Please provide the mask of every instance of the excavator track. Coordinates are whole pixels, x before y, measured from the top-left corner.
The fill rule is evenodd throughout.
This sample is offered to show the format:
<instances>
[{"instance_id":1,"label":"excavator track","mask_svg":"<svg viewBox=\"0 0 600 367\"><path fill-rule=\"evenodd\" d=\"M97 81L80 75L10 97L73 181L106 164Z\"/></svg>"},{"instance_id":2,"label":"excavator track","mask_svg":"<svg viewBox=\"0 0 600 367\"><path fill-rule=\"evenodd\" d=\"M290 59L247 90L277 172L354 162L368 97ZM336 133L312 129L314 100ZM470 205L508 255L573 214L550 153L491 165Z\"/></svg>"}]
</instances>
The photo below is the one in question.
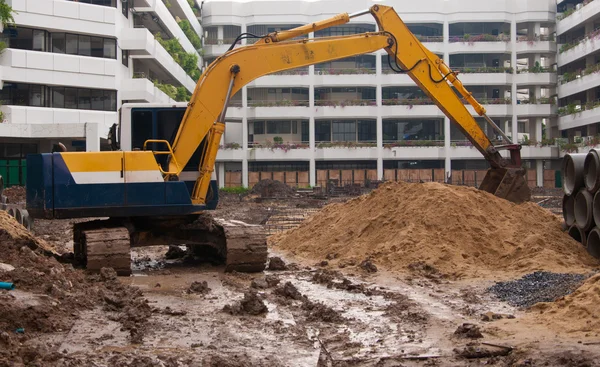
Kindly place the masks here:
<instances>
[{"instance_id":1,"label":"excavator track","mask_svg":"<svg viewBox=\"0 0 600 367\"><path fill-rule=\"evenodd\" d=\"M226 245L226 256L225 272L235 271L240 272L260 272L265 269L268 256L265 231L262 227L247 227L243 226L235 227L224 226Z\"/></svg>"},{"instance_id":2,"label":"excavator track","mask_svg":"<svg viewBox=\"0 0 600 367\"><path fill-rule=\"evenodd\" d=\"M74 230L74 254L79 263L91 272L98 272L104 267L108 267L112 268L121 276L127 276L131 274L130 239L130 235L128 229L122 226L109 226L103 227L101 222L90 222L80 226L76 226Z\"/></svg>"}]
</instances>

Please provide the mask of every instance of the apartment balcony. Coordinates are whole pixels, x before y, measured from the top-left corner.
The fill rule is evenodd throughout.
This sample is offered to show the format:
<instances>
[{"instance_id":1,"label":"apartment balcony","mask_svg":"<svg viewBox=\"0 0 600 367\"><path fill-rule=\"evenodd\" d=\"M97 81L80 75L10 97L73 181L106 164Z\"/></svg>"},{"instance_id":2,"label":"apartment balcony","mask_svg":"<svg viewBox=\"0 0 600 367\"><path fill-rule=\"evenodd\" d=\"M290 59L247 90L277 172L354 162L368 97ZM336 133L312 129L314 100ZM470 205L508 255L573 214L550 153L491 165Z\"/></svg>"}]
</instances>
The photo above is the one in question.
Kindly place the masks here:
<instances>
[{"instance_id":1,"label":"apartment balcony","mask_svg":"<svg viewBox=\"0 0 600 367\"><path fill-rule=\"evenodd\" d=\"M338 86L372 86L377 84L376 68L359 68L337 69L329 69L315 69L314 85L317 86L333 85Z\"/></svg>"},{"instance_id":2,"label":"apartment balcony","mask_svg":"<svg viewBox=\"0 0 600 367\"><path fill-rule=\"evenodd\" d=\"M558 109L559 116L558 125L559 130L563 130L594 124L600 121L600 102L596 101L594 102L589 102L583 105L574 108L564 107Z\"/></svg>"},{"instance_id":3,"label":"apartment balcony","mask_svg":"<svg viewBox=\"0 0 600 367\"><path fill-rule=\"evenodd\" d=\"M547 99L543 99L542 101L536 104L530 104L529 101L518 101L522 103L517 104L516 109L516 114L520 117L547 117L552 116L557 114L557 108L554 102L551 102Z\"/></svg>"},{"instance_id":4,"label":"apartment balcony","mask_svg":"<svg viewBox=\"0 0 600 367\"><path fill-rule=\"evenodd\" d=\"M176 102L158 88L149 80L145 78L135 78L133 79L123 79L120 91L120 96L122 100L129 100L142 101L150 103L174 103Z\"/></svg>"},{"instance_id":5,"label":"apartment balcony","mask_svg":"<svg viewBox=\"0 0 600 367\"><path fill-rule=\"evenodd\" d=\"M177 39L186 52L198 55L198 68L202 68L202 59L195 48L182 30L173 16L166 7L162 0L146 0L148 7L135 7L134 10L139 13L154 13L164 25L172 36Z\"/></svg>"},{"instance_id":6,"label":"apartment balcony","mask_svg":"<svg viewBox=\"0 0 600 367\"><path fill-rule=\"evenodd\" d=\"M518 72L515 78L517 85L521 86L525 86L529 85L533 86L546 85L555 85L557 82L557 78L556 73L551 72L547 69L544 69L540 72L533 72L526 69Z\"/></svg>"},{"instance_id":7,"label":"apartment balcony","mask_svg":"<svg viewBox=\"0 0 600 367\"><path fill-rule=\"evenodd\" d=\"M314 114L315 118L333 118L331 117L340 118L348 117L351 118L370 117L377 116L377 105L375 100L368 100L346 100L342 101L320 100L315 100L315 112Z\"/></svg>"},{"instance_id":8,"label":"apartment balcony","mask_svg":"<svg viewBox=\"0 0 600 367\"><path fill-rule=\"evenodd\" d=\"M116 8L61 0L7 0L7 4L11 6L15 12L14 17L15 23L21 26L27 26L35 28L41 28L78 33L95 34L114 37L116 29L115 25L118 12Z\"/></svg>"},{"instance_id":9,"label":"apartment balcony","mask_svg":"<svg viewBox=\"0 0 600 367\"><path fill-rule=\"evenodd\" d=\"M252 119L271 118L280 118L284 116L286 119L305 118L309 113L309 101L291 101L287 100L271 101L264 101L252 100L248 102L248 108L246 109L247 117ZM229 112L229 108L227 115L230 116ZM236 117L235 115L231 115L231 117Z\"/></svg>"},{"instance_id":10,"label":"apartment balcony","mask_svg":"<svg viewBox=\"0 0 600 367\"><path fill-rule=\"evenodd\" d=\"M315 160L334 160L338 161L351 160L376 160L378 157L378 149L375 142L316 142L314 156Z\"/></svg>"},{"instance_id":11,"label":"apartment balcony","mask_svg":"<svg viewBox=\"0 0 600 367\"><path fill-rule=\"evenodd\" d=\"M489 34L478 34L480 35L458 36L450 36L447 50L450 54L457 53L507 53L512 51L510 35L496 36Z\"/></svg>"},{"instance_id":12,"label":"apartment balcony","mask_svg":"<svg viewBox=\"0 0 600 367\"><path fill-rule=\"evenodd\" d=\"M300 161L309 159L310 150L307 143L284 143L286 144L276 145L271 147L259 146L261 145L254 146L250 146L247 154L247 158L252 161L278 161L295 160Z\"/></svg>"},{"instance_id":13,"label":"apartment balcony","mask_svg":"<svg viewBox=\"0 0 600 367\"><path fill-rule=\"evenodd\" d=\"M529 38L525 37L517 40L515 47L516 54L531 53L557 53L557 46L555 40L546 36L539 36L535 38Z\"/></svg>"},{"instance_id":14,"label":"apartment balcony","mask_svg":"<svg viewBox=\"0 0 600 367\"><path fill-rule=\"evenodd\" d=\"M171 2L172 6L169 10L174 16L178 16L180 19L184 19L189 21L192 28L198 35L202 35L202 29L200 24L198 20L198 17L190 6L187 0L176 0Z\"/></svg>"},{"instance_id":15,"label":"apartment balcony","mask_svg":"<svg viewBox=\"0 0 600 367\"><path fill-rule=\"evenodd\" d=\"M415 82L406 74L397 73L387 68L382 70L383 77L381 79L381 83L382 87L391 86L408 86L415 87Z\"/></svg>"},{"instance_id":16,"label":"apartment balcony","mask_svg":"<svg viewBox=\"0 0 600 367\"><path fill-rule=\"evenodd\" d=\"M383 118L398 118L398 116L418 116L421 118L444 118L445 116L441 110L429 99L389 99L382 101L381 114Z\"/></svg>"},{"instance_id":17,"label":"apartment balcony","mask_svg":"<svg viewBox=\"0 0 600 367\"><path fill-rule=\"evenodd\" d=\"M600 11L600 2L596 1L592 1L578 10L574 10L557 15L556 32L557 35L561 35L589 21L593 18L596 18Z\"/></svg>"},{"instance_id":18,"label":"apartment balcony","mask_svg":"<svg viewBox=\"0 0 600 367\"><path fill-rule=\"evenodd\" d=\"M383 148L383 159L393 159L400 160L404 159L427 160L443 160L445 157L444 141L405 141L389 142L384 141Z\"/></svg>"},{"instance_id":19,"label":"apartment balcony","mask_svg":"<svg viewBox=\"0 0 600 367\"><path fill-rule=\"evenodd\" d=\"M557 88L558 98L564 98L579 93L586 90L595 88L600 86L600 73L598 73L600 66L594 66L578 73L569 73L562 76Z\"/></svg>"},{"instance_id":20,"label":"apartment balcony","mask_svg":"<svg viewBox=\"0 0 600 367\"><path fill-rule=\"evenodd\" d=\"M147 59L154 60L163 69L181 84L186 87L191 94L197 84L190 77L164 48L154 37L151 32L144 28L135 28L133 29L124 29L119 39L120 47L124 50L129 50L132 58Z\"/></svg>"},{"instance_id":21,"label":"apartment balcony","mask_svg":"<svg viewBox=\"0 0 600 367\"><path fill-rule=\"evenodd\" d=\"M109 89L115 89L117 60L108 59L25 50L7 49L0 55L0 80L22 83L56 85L63 85L92 88Z\"/></svg>"},{"instance_id":22,"label":"apartment balcony","mask_svg":"<svg viewBox=\"0 0 600 367\"><path fill-rule=\"evenodd\" d=\"M508 85L512 84L513 78L513 68L499 67L451 67L452 70L460 73L458 77L464 85Z\"/></svg>"},{"instance_id":23,"label":"apartment balcony","mask_svg":"<svg viewBox=\"0 0 600 367\"><path fill-rule=\"evenodd\" d=\"M477 98L476 96L477 101L485 107L488 116L493 117L503 117L512 116L513 110L511 99L505 98ZM472 106L465 101L464 100L465 105L470 113L474 116L478 116L478 115Z\"/></svg>"},{"instance_id":24,"label":"apartment balcony","mask_svg":"<svg viewBox=\"0 0 600 367\"><path fill-rule=\"evenodd\" d=\"M460 141L452 142L449 152L450 152L450 159L482 159L482 154L470 142L465 140L466 141ZM557 146L522 146L521 153L522 159L548 159L559 158L559 150ZM501 151L502 156L508 158L511 154L507 151Z\"/></svg>"},{"instance_id":25,"label":"apartment balcony","mask_svg":"<svg viewBox=\"0 0 600 367\"><path fill-rule=\"evenodd\" d=\"M247 84L248 88L254 88L258 87L267 88L274 88L279 87L283 88L296 87L309 87L310 83L307 77L309 73L308 69L294 69L263 76Z\"/></svg>"},{"instance_id":26,"label":"apartment balcony","mask_svg":"<svg viewBox=\"0 0 600 367\"><path fill-rule=\"evenodd\" d=\"M99 111L68 109L37 107L6 105L0 107L0 109L4 114L4 120L0 127L8 132L12 129L16 131L21 131L29 129L33 126L40 133L34 137L51 137L52 135L45 134L52 132L61 137L69 137L69 131L61 131L61 126L66 126L64 124L85 126L86 123L97 123L101 125L101 131L105 137L111 125L118 122L118 113L110 111ZM20 128L16 125L22 125Z\"/></svg>"},{"instance_id":27,"label":"apartment balcony","mask_svg":"<svg viewBox=\"0 0 600 367\"><path fill-rule=\"evenodd\" d=\"M203 44L203 48L205 57L216 57L221 55L228 51L235 39L223 39L205 38ZM236 46L241 45L241 41L238 41Z\"/></svg>"},{"instance_id":28,"label":"apartment balcony","mask_svg":"<svg viewBox=\"0 0 600 367\"><path fill-rule=\"evenodd\" d=\"M587 34L581 39L573 41L571 43L559 45L559 53L557 57L557 65L560 67L580 59L597 51L600 50L600 42L596 42L596 38L600 35L600 28Z\"/></svg>"}]
</instances>

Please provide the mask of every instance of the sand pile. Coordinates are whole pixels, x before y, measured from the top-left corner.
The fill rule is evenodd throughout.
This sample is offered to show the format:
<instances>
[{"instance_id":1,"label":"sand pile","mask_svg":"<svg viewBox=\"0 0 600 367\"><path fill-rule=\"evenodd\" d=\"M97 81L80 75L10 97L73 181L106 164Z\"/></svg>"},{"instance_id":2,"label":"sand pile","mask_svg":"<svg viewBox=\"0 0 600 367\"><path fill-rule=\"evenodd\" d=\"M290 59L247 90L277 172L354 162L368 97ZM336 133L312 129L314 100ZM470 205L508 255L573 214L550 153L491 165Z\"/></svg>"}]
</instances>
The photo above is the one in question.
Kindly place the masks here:
<instances>
[{"instance_id":1,"label":"sand pile","mask_svg":"<svg viewBox=\"0 0 600 367\"><path fill-rule=\"evenodd\" d=\"M474 188L453 186L436 183L388 183L370 193L341 204L331 204L307 220L299 227L271 237L271 244L300 256L315 260L328 259L330 265L358 265L367 257L377 266L389 270L406 270L411 263L423 262L450 276L476 276L497 275L501 272L509 272L513 275L542 270L571 272L599 265L599 261L590 256L581 245L562 231L560 221L549 212L533 203L515 204Z\"/></svg>"},{"instance_id":2,"label":"sand pile","mask_svg":"<svg viewBox=\"0 0 600 367\"><path fill-rule=\"evenodd\" d=\"M600 273L587 280L584 284L571 294L560 299L554 302L546 303L538 303L531 308L535 319L557 330L568 332L600 332Z\"/></svg>"}]
</instances>

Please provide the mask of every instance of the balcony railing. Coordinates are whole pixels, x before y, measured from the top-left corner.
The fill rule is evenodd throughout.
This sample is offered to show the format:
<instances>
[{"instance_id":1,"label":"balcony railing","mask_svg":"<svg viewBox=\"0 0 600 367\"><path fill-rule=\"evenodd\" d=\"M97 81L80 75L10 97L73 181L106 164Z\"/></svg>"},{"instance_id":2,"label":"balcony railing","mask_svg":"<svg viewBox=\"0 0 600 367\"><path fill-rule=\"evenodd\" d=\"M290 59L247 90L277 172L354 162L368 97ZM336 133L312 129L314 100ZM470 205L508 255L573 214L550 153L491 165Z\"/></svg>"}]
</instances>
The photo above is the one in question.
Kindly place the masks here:
<instances>
[{"instance_id":1,"label":"balcony railing","mask_svg":"<svg viewBox=\"0 0 600 367\"><path fill-rule=\"evenodd\" d=\"M450 67L454 71L458 71L464 74L477 73L507 73L512 74L514 70L512 67L488 67L482 66L484 67Z\"/></svg>"},{"instance_id":2,"label":"balcony railing","mask_svg":"<svg viewBox=\"0 0 600 367\"><path fill-rule=\"evenodd\" d=\"M421 42L442 43L440 42L443 42L443 36L429 36L415 35L417 39Z\"/></svg>"},{"instance_id":3,"label":"balcony railing","mask_svg":"<svg viewBox=\"0 0 600 367\"><path fill-rule=\"evenodd\" d=\"M534 67L529 68L517 69L517 74L532 73L548 73L554 71L549 67L534 66Z\"/></svg>"},{"instance_id":4,"label":"balcony railing","mask_svg":"<svg viewBox=\"0 0 600 367\"><path fill-rule=\"evenodd\" d=\"M574 48L580 44L589 40L596 40L600 38L600 26L592 31L589 32L583 36L576 39L570 42L561 45L559 49L559 54L561 54L573 48Z\"/></svg>"},{"instance_id":5,"label":"balcony railing","mask_svg":"<svg viewBox=\"0 0 600 367\"><path fill-rule=\"evenodd\" d=\"M310 147L309 142L302 142L304 141L296 142L284 142L278 141L278 142L267 140L265 141L253 142L249 142L248 145L250 149L260 148L273 150L278 149L286 151L296 149L307 149Z\"/></svg>"},{"instance_id":6,"label":"balcony railing","mask_svg":"<svg viewBox=\"0 0 600 367\"><path fill-rule=\"evenodd\" d=\"M356 67L358 68L333 68L315 69L315 75L340 75L363 74L376 74L376 68Z\"/></svg>"},{"instance_id":7,"label":"balcony railing","mask_svg":"<svg viewBox=\"0 0 600 367\"><path fill-rule=\"evenodd\" d=\"M556 105L556 99L551 97L550 98L544 97L537 99L527 99L517 100L517 104L539 104L543 105L547 104L552 105Z\"/></svg>"},{"instance_id":8,"label":"balcony railing","mask_svg":"<svg viewBox=\"0 0 600 367\"><path fill-rule=\"evenodd\" d=\"M508 105L512 104L512 102L511 98L494 98L480 97L474 96L475 98L480 104L485 105ZM469 104L469 102L464 99L460 98L463 102L463 104Z\"/></svg>"},{"instance_id":9,"label":"balcony railing","mask_svg":"<svg viewBox=\"0 0 600 367\"><path fill-rule=\"evenodd\" d=\"M235 40L235 38L218 39L216 38L205 38L204 42L206 46L207 45L231 45ZM236 44L239 45L241 44L241 40L237 40Z\"/></svg>"},{"instance_id":10,"label":"balcony railing","mask_svg":"<svg viewBox=\"0 0 600 367\"><path fill-rule=\"evenodd\" d=\"M485 34L467 34L460 36L449 36L449 43L465 42L469 44L479 42L510 42L510 35L506 34L499 35Z\"/></svg>"},{"instance_id":11,"label":"balcony railing","mask_svg":"<svg viewBox=\"0 0 600 367\"><path fill-rule=\"evenodd\" d=\"M396 105L412 106L417 105L432 105L435 103L429 98L424 98L404 99L401 98L397 99L383 99L381 104L385 106Z\"/></svg>"},{"instance_id":12,"label":"balcony railing","mask_svg":"<svg viewBox=\"0 0 600 367\"><path fill-rule=\"evenodd\" d=\"M582 69L572 72L567 72L560 76L559 77L559 81L561 85L583 77L587 75L598 73L600 70L600 63L593 65L589 66L585 69L581 70Z\"/></svg>"},{"instance_id":13,"label":"balcony railing","mask_svg":"<svg viewBox=\"0 0 600 367\"><path fill-rule=\"evenodd\" d=\"M538 42L543 41L541 42L555 41L555 39L554 35L538 35L534 36L524 35L518 35L517 38L517 42L528 42L530 45L536 42Z\"/></svg>"},{"instance_id":14,"label":"balcony railing","mask_svg":"<svg viewBox=\"0 0 600 367\"><path fill-rule=\"evenodd\" d=\"M377 147L377 141L318 141L315 146L317 149L330 148L336 148L340 147L347 148L370 148Z\"/></svg>"},{"instance_id":15,"label":"balcony railing","mask_svg":"<svg viewBox=\"0 0 600 367\"><path fill-rule=\"evenodd\" d=\"M248 100L248 107L285 107L296 106L309 107L309 100L278 100L274 101L264 100Z\"/></svg>"},{"instance_id":16,"label":"balcony railing","mask_svg":"<svg viewBox=\"0 0 600 367\"><path fill-rule=\"evenodd\" d=\"M572 103L566 106L558 108L558 116L566 116L580 113L584 111L596 109L596 108L600 107L600 100L594 100L596 101L591 101L579 104Z\"/></svg>"},{"instance_id":17,"label":"balcony railing","mask_svg":"<svg viewBox=\"0 0 600 367\"><path fill-rule=\"evenodd\" d=\"M388 149L395 147L444 147L444 140L383 140L383 147Z\"/></svg>"},{"instance_id":18,"label":"balcony railing","mask_svg":"<svg viewBox=\"0 0 600 367\"><path fill-rule=\"evenodd\" d=\"M309 70L307 69L290 69L292 70L287 70L269 74L270 75L307 75L309 74Z\"/></svg>"},{"instance_id":19,"label":"balcony railing","mask_svg":"<svg viewBox=\"0 0 600 367\"><path fill-rule=\"evenodd\" d=\"M230 100L228 106L231 107L242 107L243 105L242 100Z\"/></svg>"},{"instance_id":20,"label":"balcony railing","mask_svg":"<svg viewBox=\"0 0 600 367\"><path fill-rule=\"evenodd\" d=\"M376 99L359 99L355 100L341 100L343 101L335 100L315 100L315 106L332 106L336 107L339 106L343 107L350 106L376 106L377 104Z\"/></svg>"},{"instance_id":21,"label":"balcony railing","mask_svg":"<svg viewBox=\"0 0 600 367\"><path fill-rule=\"evenodd\" d=\"M557 15L557 21L560 21L568 17L577 11L582 9L580 9L573 8ZM583 6L584 7L590 3L594 1L595 0L584 0L582 4Z\"/></svg>"}]
</instances>

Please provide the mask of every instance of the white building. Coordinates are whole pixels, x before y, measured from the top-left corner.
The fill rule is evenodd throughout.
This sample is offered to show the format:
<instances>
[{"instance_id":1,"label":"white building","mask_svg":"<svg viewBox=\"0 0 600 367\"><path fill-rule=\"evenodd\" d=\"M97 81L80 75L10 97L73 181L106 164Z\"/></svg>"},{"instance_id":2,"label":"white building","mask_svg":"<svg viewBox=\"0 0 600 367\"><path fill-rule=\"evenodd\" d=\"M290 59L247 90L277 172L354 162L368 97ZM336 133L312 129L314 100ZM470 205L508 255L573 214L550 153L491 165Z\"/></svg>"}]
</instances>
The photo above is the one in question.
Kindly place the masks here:
<instances>
[{"instance_id":1,"label":"white building","mask_svg":"<svg viewBox=\"0 0 600 367\"><path fill-rule=\"evenodd\" d=\"M469 145L464 136L420 90L408 76L392 73L387 62L387 54L383 50L375 53L262 77L246 86L235 98L238 107L229 109L223 150L219 153L218 162L225 162L223 170L232 173L224 179L227 185L251 185L266 176L301 185L321 184L332 178L347 182L382 179L420 178L414 169L421 169L421 178L442 181L452 171L454 182L462 182L465 169L470 176L463 180L480 182L487 164L478 151ZM553 0L452 1L426 0L418 2L384 1L384 5L393 6L404 21L429 49L444 59L453 69L462 71L461 80L486 107L489 114L510 137L517 130L519 140L523 142L522 156L531 169L530 185L543 185L544 161L559 157L558 147L530 144L543 141L543 124L556 124L556 74L555 70L556 44L554 40L556 4ZM366 0L296 1L236 1L208 0L203 3L202 22L204 30L205 66L227 50L238 34L248 32L259 35L321 20L342 12L351 13L368 8L376 2ZM309 38L377 31L373 16L366 15L352 20L349 24L310 34ZM492 129L478 118L482 127L493 137ZM472 171L479 171L479 177L475 178ZM274 139L284 143L277 146Z\"/></svg>"},{"instance_id":2,"label":"white building","mask_svg":"<svg viewBox=\"0 0 600 367\"><path fill-rule=\"evenodd\" d=\"M324 19L342 12L356 12L377 3L365 0L281 1L236 1L148 0L6 0L15 10L16 29L6 29L3 37L8 47L0 56L0 73L3 121L0 125L0 158L49 151L58 140L66 144L68 149L100 150L99 137L105 139L109 126L118 121L117 110L123 102L173 102L165 93L154 86L153 80L192 92L196 82L154 37L159 31L164 39L176 38L184 51L198 56L198 67L205 66L223 53L242 31L259 35ZM320 184L330 179L359 183L369 180L409 178L442 181L452 172L453 182L476 183L488 164L432 102L426 99L409 77L392 73L387 64L387 54L380 52L263 77L247 85L236 95L228 111L227 128L218 159L220 185L249 185L267 176L302 186ZM469 0L427 0L409 3L389 0L382 3L394 7L416 35L454 69L462 71L460 79L487 108L488 113L509 136L516 135L524 144L521 155L531 169L530 184L544 185L544 162L560 157L558 147L531 143L543 141L543 125L557 127L557 106L551 103L556 95L556 3L552 0L503 0L492 2ZM312 37L377 31L372 16L364 15L345 25L308 35ZM198 53L198 43L178 20L189 21L188 27L202 36L203 59ZM547 136L558 136L559 130L546 128ZM478 118L483 128L492 136L492 130Z\"/></svg>"},{"instance_id":3,"label":"white building","mask_svg":"<svg viewBox=\"0 0 600 367\"><path fill-rule=\"evenodd\" d=\"M599 125L600 121L600 72L600 45L596 42L600 37L600 1L581 0L573 1L559 1L558 8L559 12L556 25L556 32L559 45L557 60L559 79L557 91L559 99L559 117L556 125L553 129L558 130L563 138L568 138L571 143L576 143L592 139L600 133ZM592 145L600 144L595 140Z\"/></svg>"},{"instance_id":4,"label":"white building","mask_svg":"<svg viewBox=\"0 0 600 367\"><path fill-rule=\"evenodd\" d=\"M193 0L16 0L5 0L15 11L14 16L16 27L7 27L2 34L2 40L7 47L0 56L0 99L3 118L0 124L0 161L17 160L32 152L49 152L58 140L66 145L68 150L100 150L100 138L106 138L110 126L118 121L118 110L122 103L129 101L146 102L174 102L163 90L180 88L180 95L191 94L196 83L191 76L197 77L190 66L186 72L155 37L158 32L163 40L178 38L178 45L168 47L193 55L197 58L196 75L202 66L202 59L197 50L201 48L201 40L197 35L203 33L198 19L199 5ZM190 27L195 40L189 38L183 31ZM13 169L9 183L19 179ZM0 174L8 175L0 162ZM158 82L160 89L155 86L154 81Z\"/></svg>"}]
</instances>

